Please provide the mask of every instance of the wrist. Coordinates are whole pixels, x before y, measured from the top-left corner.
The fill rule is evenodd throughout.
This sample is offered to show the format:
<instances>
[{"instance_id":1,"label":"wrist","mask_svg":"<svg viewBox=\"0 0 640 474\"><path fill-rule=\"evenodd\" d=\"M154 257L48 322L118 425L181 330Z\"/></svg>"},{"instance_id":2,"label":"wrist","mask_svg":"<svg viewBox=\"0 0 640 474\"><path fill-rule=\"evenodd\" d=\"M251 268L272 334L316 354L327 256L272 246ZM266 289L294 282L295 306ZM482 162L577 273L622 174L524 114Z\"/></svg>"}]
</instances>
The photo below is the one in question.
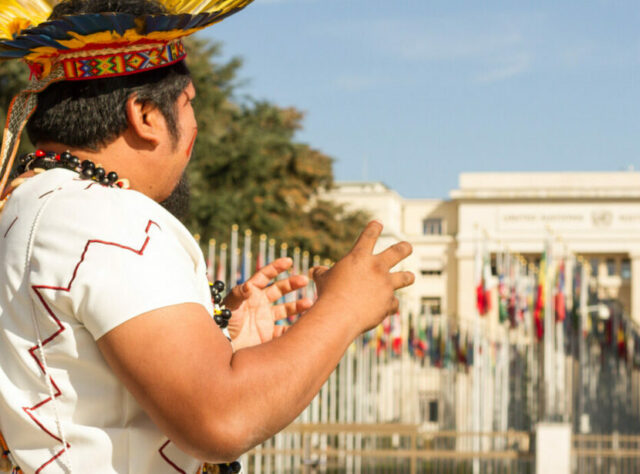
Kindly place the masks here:
<instances>
[{"instance_id":1,"label":"wrist","mask_svg":"<svg viewBox=\"0 0 640 474\"><path fill-rule=\"evenodd\" d=\"M319 296L316 302L308 314L313 317L317 317L322 319L324 323L330 325L348 338L350 342L360 335L364 330L363 318L359 316L358 312L352 308L348 301L342 299L325 296Z\"/></svg>"}]
</instances>

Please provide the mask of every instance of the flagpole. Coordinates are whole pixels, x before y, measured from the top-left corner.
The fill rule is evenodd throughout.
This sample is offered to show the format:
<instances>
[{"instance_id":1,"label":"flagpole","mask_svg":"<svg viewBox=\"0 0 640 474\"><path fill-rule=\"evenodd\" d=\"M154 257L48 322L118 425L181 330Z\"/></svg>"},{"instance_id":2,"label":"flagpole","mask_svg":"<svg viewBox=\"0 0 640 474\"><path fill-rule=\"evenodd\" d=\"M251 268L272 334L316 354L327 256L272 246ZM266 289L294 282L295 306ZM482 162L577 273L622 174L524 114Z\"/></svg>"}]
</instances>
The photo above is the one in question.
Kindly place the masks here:
<instances>
[{"instance_id":1,"label":"flagpole","mask_svg":"<svg viewBox=\"0 0 640 474\"><path fill-rule=\"evenodd\" d=\"M305 250L302 254L302 266L301 273L305 276L309 276L310 260L310 256L309 252ZM302 298L309 297L309 285L308 285L302 289L301 294Z\"/></svg>"},{"instance_id":2,"label":"flagpole","mask_svg":"<svg viewBox=\"0 0 640 474\"><path fill-rule=\"evenodd\" d=\"M261 234L259 240L258 258L256 271L257 270L265 266L266 262L267 235L265 234Z\"/></svg>"},{"instance_id":3,"label":"flagpole","mask_svg":"<svg viewBox=\"0 0 640 474\"><path fill-rule=\"evenodd\" d=\"M214 279L215 265L216 243L216 239L210 239L208 247L207 266L207 278L211 283Z\"/></svg>"},{"instance_id":4,"label":"flagpole","mask_svg":"<svg viewBox=\"0 0 640 474\"><path fill-rule=\"evenodd\" d=\"M267 263L272 263L275 259L275 246L276 242L274 238L270 239L269 240L268 244L269 242L267 257Z\"/></svg>"},{"instance_id":5,"label":"flagpole","mask_svg":"<svg viewBox=\"0 0 640 474\"><path fill-rule=\"evenodd\" d=\"M237 224L233 224L231 228L230 256L229 289L236 284L238 268L238 230L239 228Z\"/></svg>"},{"instance_id":6,"label":"flagpole","mask_svg":"<svg viewBox=\"0 0 640 474\"><path fill-rule=\"evenodd\" d=\"M479 305L476 304L476 312L474 320L474 348L473 346L474 355L472 395L472 431L474 432L473 441L473 450L476 454L473 459L473 474L479 474L480 470L479 458L480 444L480 440L479 433L481 429L480 424L480 413L481 409L480 404L480 367L481 361L479 356L480 350L480 324L481 316ZM482 259L478 234L478 227L476 223L475 228L475 256L474 260L475 272L481 282L484 263ZM477 286L480 282L475 282Z\"/></svg>"},{"instance_id":7,"label":"flagpole","mask_svg":"<svg viewBox=\"0 0 640 474\"><path fill-rule=\"evenodd\" d=\"M216 279L222 281L226 286L227 280L226 272L227 252L227 244L223 242L220 246L220 252L218 265L218 269Z\"/></svg>"},{"instance_id":8,"label":"flagpole","mask_svg":"<svg viewBox=\"0 0 640 474\"><path fill-rule=\"evenodd\" d=\"M243 261L243 266L242 271L243 281L249 278L251 274L251 257L252 259L251 242L252 232L250 229L246 229L244 235Z\"/></svg>"},{"instance_id":9,"label":"flagpole","mask_svg":"<svg viewBox=\"0 0 640 474\"><path fill-rule=\"evenodd\" d=\"M544 243L545 247L546 261L545 272L544 293L545 297L544 304L544 371L545 393L545 420L550 421L555 415L555 397L554 350L554 323L553 292L551 284L551 274L553 263L553 259L550 236L547 236Z\"/></svg>"},{"instance_id":10,"label":"flagpole","mask_svg":"<svg viewBox=\"0 0 640 474\"><path fill-rule=\"evenodd\" d=\"M587 306L588 304L588 286L589 282L587 277L590 273L587 263L582 257L577 257L580 264L580 279L579 320L579 343L578 347L579 353L579 411L578 415L579 419L579 432L583 434L586 430L583 431L582 420L585 408L585 379L584 375L585 357L585 332L587 324L588 312Z\"/></svg>"}]
</instances>

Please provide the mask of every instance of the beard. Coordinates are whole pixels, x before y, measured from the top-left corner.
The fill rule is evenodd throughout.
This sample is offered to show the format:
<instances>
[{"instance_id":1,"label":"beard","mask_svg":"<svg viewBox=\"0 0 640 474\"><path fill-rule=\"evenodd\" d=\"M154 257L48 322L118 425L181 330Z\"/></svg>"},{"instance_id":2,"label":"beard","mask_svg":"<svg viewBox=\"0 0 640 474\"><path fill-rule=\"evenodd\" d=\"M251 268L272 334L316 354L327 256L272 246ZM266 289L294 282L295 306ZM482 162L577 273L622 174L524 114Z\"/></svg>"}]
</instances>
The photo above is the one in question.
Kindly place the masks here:
<instances>
[{"instance_id":1,"label":"beard","mask_svg":"<svg viewBox=\"0 0 640 474\"><path fill-rule=\"evenodd\" d=\"M186 173L183 173L177 185L171 193L164 201L160 202L160 205L166 209L170 213L179 220L184 223L189 212L190 196L190 189Z\"/></svg>"}]
</instances>

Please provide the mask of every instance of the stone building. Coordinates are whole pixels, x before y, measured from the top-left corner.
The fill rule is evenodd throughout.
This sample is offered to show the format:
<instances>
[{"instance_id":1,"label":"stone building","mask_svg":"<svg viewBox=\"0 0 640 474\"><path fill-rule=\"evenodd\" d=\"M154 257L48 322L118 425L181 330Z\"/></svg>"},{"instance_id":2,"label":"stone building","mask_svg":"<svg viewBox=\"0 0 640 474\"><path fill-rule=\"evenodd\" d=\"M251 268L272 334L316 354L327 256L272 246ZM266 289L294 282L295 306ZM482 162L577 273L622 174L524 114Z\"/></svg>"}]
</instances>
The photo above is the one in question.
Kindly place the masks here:
<instances>
[{"instance_id":1,"label":"stone building","mask_svg":"<svg viewBox=\"0 0 640 474\"><path fill-rule=\"evenodd\" d=\"M353 208L364 209L386 224L380 246L402 239L413 243L414 253L404 266L416 274L416 283L402 294L403 302L413 313L443 314L462 322L475 318L475 257L479 243L486 245L493 258L500 252L514 253L535 264L542 253L545 241L549 241L554 259L579 256L590 264L592 285L596 287L600 298L618 302L625 315L640 323L640 172L585 172L523 173L500 172L496 173L464 173L459 176L459 189L451 190L449 199L408 199L379 182L341 182L328 194L329 198Z\"/></svg>"}]
</instances>

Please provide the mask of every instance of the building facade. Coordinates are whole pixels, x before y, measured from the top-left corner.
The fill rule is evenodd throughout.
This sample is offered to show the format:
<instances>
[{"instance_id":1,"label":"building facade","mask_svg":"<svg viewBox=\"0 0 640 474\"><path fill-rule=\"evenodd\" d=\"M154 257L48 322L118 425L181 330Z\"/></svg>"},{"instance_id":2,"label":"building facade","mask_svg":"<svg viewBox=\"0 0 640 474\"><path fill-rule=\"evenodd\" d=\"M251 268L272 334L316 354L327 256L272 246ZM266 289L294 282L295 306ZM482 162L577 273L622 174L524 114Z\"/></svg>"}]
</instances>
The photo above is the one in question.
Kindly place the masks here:
<instances>
[{"instance_id":1,"label":"building facade","mask_svg":"<svg viewBox=\"0 0 640 474\"><path fill-rule=\"evenodd\" d=\"M326 196L353 209L363 209L386 224L380 243L380 248L398 240L406 240L413 244L414 253L403 266L416 274L416 283L401 294L403 305L415 314L445 315L463 323L476 317L477 252L480 245L486 246L493 261L494 275L491 284L495 286L495 261L501 253L515 254L530 265L537 265L546 243L554 260L573 261L577 258L589 263L591 285L595 287L600 299L615 302L626 317L640 324L640 172L625 172L509 173L464 173L459 176L459 188L450 192L450 199L408 199L379 182L342 182ZM497 320L496 303L489 320ZM571 281L571 267L566 280Z\"/></svg>"}]
</instances>

